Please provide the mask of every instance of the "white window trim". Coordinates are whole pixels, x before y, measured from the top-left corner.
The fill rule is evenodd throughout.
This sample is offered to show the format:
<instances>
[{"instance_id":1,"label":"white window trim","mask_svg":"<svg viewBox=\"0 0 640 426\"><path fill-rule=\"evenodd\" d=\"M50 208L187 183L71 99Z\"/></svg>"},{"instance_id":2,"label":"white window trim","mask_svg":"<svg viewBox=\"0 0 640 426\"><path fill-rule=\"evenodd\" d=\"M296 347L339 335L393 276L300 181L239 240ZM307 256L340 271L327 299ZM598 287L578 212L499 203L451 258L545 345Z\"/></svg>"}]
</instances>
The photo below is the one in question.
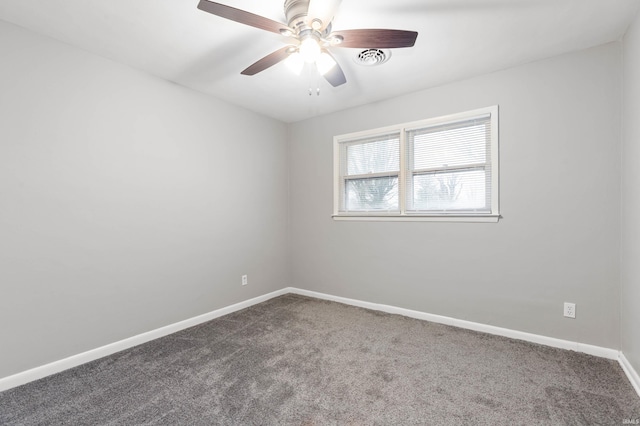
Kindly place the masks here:
<instances>
[{"instance_id":1,"label":"white window trim","mask_svg":"<svg viewBox=\"0 0 640 426\"><path fill-rule=\"evenodd\" d=\"M337 221L421 221L444 222L497 222L501 218L499 210L499 106L495 105L489 107L412 122L341 135L334 137L334 209L332 217ZM339 158L340 154L340 144L345 141L364 138L386 133L400 132L400 159L399 182L404 181L406 172L405 135L407 130L465 120L490 113L492 132L491 130L490 153L492 171L491 176L491 213L469 213L462 214L432 213L428 214L418 213L406 213L405 206L406 201L404 184L399 186L399 200L401 213L389 212L391 213L339 212L341 191Z\"/></svg>"}]
</instances>

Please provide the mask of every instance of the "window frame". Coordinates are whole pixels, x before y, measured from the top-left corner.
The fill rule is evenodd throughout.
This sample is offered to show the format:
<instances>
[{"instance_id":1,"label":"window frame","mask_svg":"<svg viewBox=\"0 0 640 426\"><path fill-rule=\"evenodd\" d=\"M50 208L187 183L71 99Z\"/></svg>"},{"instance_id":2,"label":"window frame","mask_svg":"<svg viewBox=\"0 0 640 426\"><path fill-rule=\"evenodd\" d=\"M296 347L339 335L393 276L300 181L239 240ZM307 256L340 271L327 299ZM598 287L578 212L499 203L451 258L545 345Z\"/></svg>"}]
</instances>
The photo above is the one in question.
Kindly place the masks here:
<instances>
[{"instance_id":1,"label":"window frame","mask_svg":"<svg viewBox=\"0 0 640 426\"><path fill-rule=\"evenodd\" d=\"M398 210L387 210L387 214L400 214L400 199L401 195L399 191L401 174L402 163L401 158L402 154L401 150L402 142L402 132L395 130L388 133L383 132L379 133L369 134L363 138L352 138L340 143L338 148L341 152L343 148L347 151L349 147L373 142L363 142L363 139L376 139L385 140L384 136L394 136L397 132L398 140L399 158L397 171L387 172L379 172L373 173L348 175L349 179L344 178L345 184L339 187L340 192L339 197L345 197L346 187L346 181L349 180L370 179L387 178L395 177L398 181ZM340 163L338 170L339 177L346 176L349 165ZM342 155L339 151L338 156ZM368 216L372 213L366 213ZM377 214L382 212L376 211ZM339 204L336 208L339 208Z\"/></svg>"},{"instance_id":2,"label":"window frame","mask_svg":"<svg viewBox=\"0 0 640 426\"><path fill-rule=\"evenodd\" d=\"M499 109L498 105L406 123L335 136L333 140L334 150L334 196L333 219L351 221L428 221L451 222L497 222L501 216L499 212ZM486 183L491 189L489 197L489 212L436 211L432 212L416 210L407 211L407 197L408 185L407 174L416 172L407 168L409 143L407 139L407 132L413 130L465 121L486 116L490 115L491 136L487 142L487 160L484 164L490 164L490 181ZM340 211L341 199L344 195L346 178L342 168L347 166L340 161L342 151L347 146L360 140L394 134L399 133L400 137L398 183L398 204L399 210L387 211L353 211L349 212Z\"/></svg>"}]
</instances>

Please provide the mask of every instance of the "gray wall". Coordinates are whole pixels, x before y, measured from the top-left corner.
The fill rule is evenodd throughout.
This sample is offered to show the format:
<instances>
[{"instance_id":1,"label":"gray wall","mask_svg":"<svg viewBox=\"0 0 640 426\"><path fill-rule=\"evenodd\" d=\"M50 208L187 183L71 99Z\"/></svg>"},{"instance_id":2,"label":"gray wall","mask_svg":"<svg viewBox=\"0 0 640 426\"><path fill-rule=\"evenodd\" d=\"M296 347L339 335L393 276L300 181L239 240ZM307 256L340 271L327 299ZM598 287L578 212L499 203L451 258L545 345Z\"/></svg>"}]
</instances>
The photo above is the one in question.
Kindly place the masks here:
<instances>
[{"instance_id":1,"label":"gray wall","mask_svg":"<svg viewBox=\"0 0 640 426\"><path fill-rule=\"evenodd\" d=\"M291 125L290 129L291 277L296 287L432 313L611 348L619 348L619 259L620 189L621 45L615 43L530 64ZM496 224L399 222L337 222L332 220L332 136L488 106L500 104L501 212L505 218ZM578 303L576 320L562 318L564 301Z\"/></svg>"},{"instance_id":2,"label":"gray wall","mask_svg":"<svg viewBox=\"0 0 640 426\"><path fill-rule=\"evenodd\" d=\"M636 371L640 373L640 181L640 14L624 38L624 99L622 163L622 214L621 237L622 241L621 284L621 349Z\"/></svg>"},{"instance_id":3,"label":"gray wall","mask_svg":"<svg viewBox=\"0 0 640 426\"><path fill-rule=\"evenodd\" d=\"M287 134L285 125L149 76L126 67L0 22L0 243L0 378L288 286L287 285ZM249 286L241 287L240 276L249 273Z\"/></svg>"},{"instance_id":4,"label":"gray wall","mask_svg":"<svg viewBox=\"0 0 640 426\"><path fill-rule=\"evenodd\" d=\"M622 223L620 208L621 45L616 43L547 60L290 125L285 125L0 22L0 295L0 378L291 285L297 287L614 348L621 347L638 371L640 364L639 314L634 302L640 299L639 197L637 193L640 128L635 119L640 113L640 23L625 38L625 107ZM365 222L332 221L332 136L497 104L501 107L501 210L504 217L498 224ZM577 320L562 318L563 301L577 302ZM619 289L620 228L622 232L622 293ZM240 274L249 273L250 285L240 287Z\"/></svg>"}]
</instances>

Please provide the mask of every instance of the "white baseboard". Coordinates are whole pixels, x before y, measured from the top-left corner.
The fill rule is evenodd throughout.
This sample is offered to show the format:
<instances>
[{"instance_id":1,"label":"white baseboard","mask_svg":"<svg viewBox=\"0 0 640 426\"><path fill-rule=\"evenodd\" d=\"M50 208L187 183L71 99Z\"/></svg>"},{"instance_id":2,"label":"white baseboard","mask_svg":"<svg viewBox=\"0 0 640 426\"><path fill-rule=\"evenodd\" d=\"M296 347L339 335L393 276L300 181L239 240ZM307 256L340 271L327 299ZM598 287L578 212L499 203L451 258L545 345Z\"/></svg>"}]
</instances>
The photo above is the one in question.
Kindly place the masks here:
<instances>
[{"instance_id":1,"label":"white baseboard","mask_svg":"<svg viewBox=\"0 0 640 426\"><path fill-rule=\"evenodd\" d=\"M122 340L41 366L0 379L0 392L40 379L45 377L92 361L138 345L214 319L251 306L281 295L288 293L288 289L283 289L229 306L201 315Z\"/></svg>"},{"instance_id":2,"label":"white baseboard","mask_svg":"<svg viewBox=\"0 0 640 426\"><path fill-rule=\"evenodd\" d=\"M599 357L618 361L635 390L640 397L640 377L621 351L613 349L560 339L509 329L437 315L387 305L368 302L294 288L288 288L287 292L338 302L350 305L409 317L433 322L472 330L526 341L552 347L576 351Z\"/></svg>"},{"instance_id":3,"label":"white baseboard","mask_svg":"<svg viewBox=\"0 0 640 426\"><path fill-rule=\"evenodd\" d=\"M612 349L559 339L469 321L381 304L374 303L290 287L277 291L226 307L119 341L10 376L0 379L0 392L83 364L202 323L251 306L284 294L292 293L345 304L428 321L521 340L558 348L571 350L618 361L640 397L640 378L626 358L620 351Z\"/></svg>"},{"instance_id":4,"label":"white baseboard","mask_svg":"<svg viewBox=\"0 0 640 426\"><path fill-rule=\"evenodd\" d=\"M499 327L463 320L406 309L387 305L368 302L294 288L290 288L286 291L293 293L321 299L334 301L346 304L389 313L401 315L409 317L481 332L507 337L558 348L571 350L613 360L619 360L619 351L614 349L607 348L538 335L530 333Z\"/></svg>"},{"instance_id":5,"label":"white baseboard","mask_svg":"<svg viewBox=\"0 0 640 426\"><path fill-rule=\"evenodd\" d=\"M636 371L622 352L621 351L619 358L619 362L623 370L627 376L639 397L640 395L640 375Z\"/></svg>"}]
</instances>

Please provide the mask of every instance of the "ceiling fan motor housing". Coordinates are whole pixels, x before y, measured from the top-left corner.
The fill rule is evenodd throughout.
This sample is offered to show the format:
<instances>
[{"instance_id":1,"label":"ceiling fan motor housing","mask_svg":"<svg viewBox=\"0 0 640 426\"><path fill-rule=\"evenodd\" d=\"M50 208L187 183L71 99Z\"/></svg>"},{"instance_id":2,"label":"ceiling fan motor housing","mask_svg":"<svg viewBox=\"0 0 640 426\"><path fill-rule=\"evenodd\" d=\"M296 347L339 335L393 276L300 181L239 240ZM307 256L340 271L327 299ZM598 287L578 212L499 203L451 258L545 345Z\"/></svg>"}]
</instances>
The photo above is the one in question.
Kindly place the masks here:
<instances>
[{"instance_id":1,"label":"ceiling fan motor housing","mask_svg":"<svg viewBox=\"0 0 640 426\"><path fill-rule=\"evenodd\" d=\"M284 6L284 10L285 14L289 27L298 31L305 28L309 26L306 20L308 12L309 4L309 0L285 0Z\"/></svg>"}]
</instances>

